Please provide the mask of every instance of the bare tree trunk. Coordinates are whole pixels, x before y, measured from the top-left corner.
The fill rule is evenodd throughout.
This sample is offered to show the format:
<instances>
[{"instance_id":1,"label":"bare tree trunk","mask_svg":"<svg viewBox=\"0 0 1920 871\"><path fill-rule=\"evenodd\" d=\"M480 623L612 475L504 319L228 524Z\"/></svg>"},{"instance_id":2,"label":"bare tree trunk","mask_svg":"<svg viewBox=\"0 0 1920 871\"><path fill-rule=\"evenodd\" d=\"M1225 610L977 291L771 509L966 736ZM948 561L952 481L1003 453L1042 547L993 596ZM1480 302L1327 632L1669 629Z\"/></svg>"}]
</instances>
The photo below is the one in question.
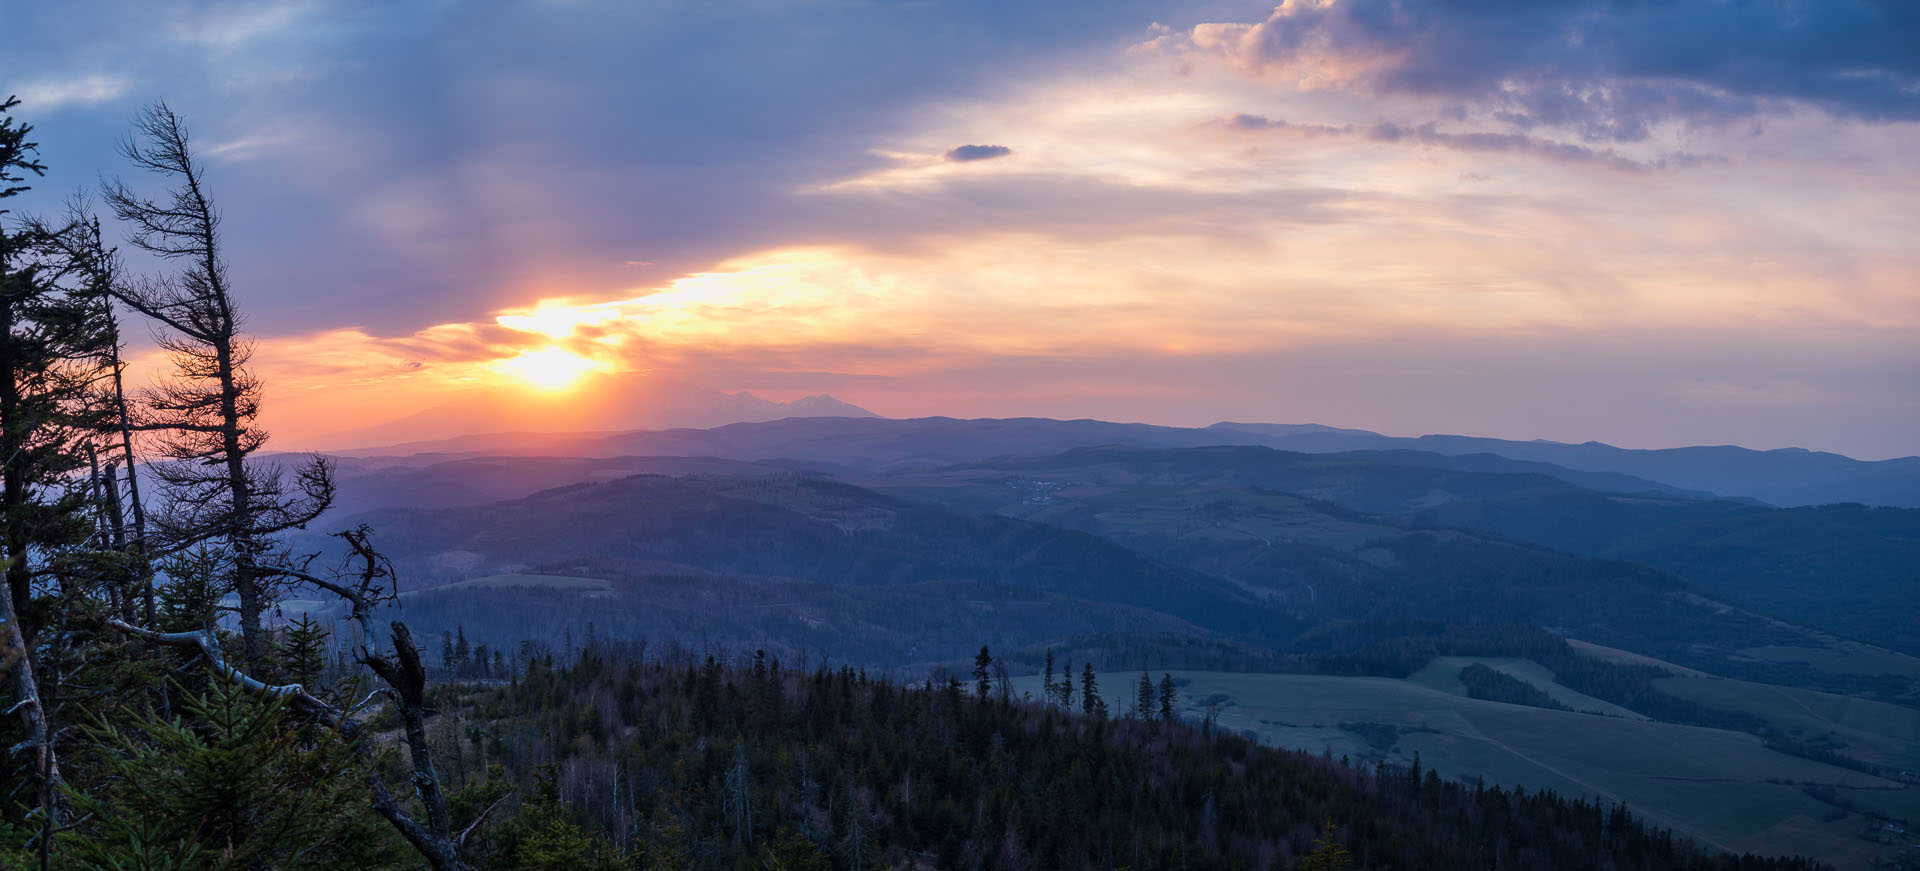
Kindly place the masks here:
<instances>
[{"instance_id":1,"label":"bare tree trunk","mask_svg":"<svg viewBox=\"0 0 1920 871\"><path fill-rule=\"evenodd\" d=\"M411 833L376 799L376 808L393 823L429 860L437 871L448 871L463 867L458 861L449 810L435 767L425 725L427 680L425 670L409 629L403 622L395 621L390 624L393 632L393 652L391 656L367 656L364 662L390 687L401 718L413 771L411 781L427 812L427 824L424 830ZM415 830L419 825L409 820Z\"/></svg>"},{"instance_id":2,"label":"bare tree trunk","mask_svg":"<svg viewBox=\"0 0 1920 871\"><path fill-rule=\"evenodd\" d=\"M128 501L132 517L131 549L138 558L145 624L151 627L158 625L153 570L147 563L148 547L146 518L139 488L137 467L138 459L133 445L131 416L124 386L123 365L119 355L118 325L110 301L102 300L107 309L105 317L113 333L108 362L112 372L113 396L120 445L126 470Z\"/></svg>"},{"instance_id":3,"label":"bare tree trunk","mask_svg":"<svg viewBox=\"0 0 1920 871\"><path fill-rule=\"evenodd\" d=\"M160 342L174 357L176 380L150 392L147 405L154 419L138 428L166 432L161 453L173 463L152 467L171 498L161 526L173 548L216 539L227 544L247 666L257 671L265 661L267 645L261 618L272 602L272 580L285 574L268 556L274 536L312 521L332 503L331 466L316 456L296 473L296 493L289 493L278 471L249 468L248 458L265 444L267 434L255 427L260 388L246 368L252 350L244 335L220 249L219 217L204 187L203 168L193 157L182 120L163 104L154 104L136 124L138 137L124 142L121 151L134 165L170 178L175 183L166 202L150 200L118 182L106 185L103 194L119 218L131 224L130 245L182 265L176 274L113 287L113 296L169 329Z\"/></svg>"},{"instance_id":4,"label":"bare tree trunk","mask_svg":"<svg viewBox=\"0 0 1920 871\"><path fill-rule=\"evenodd\" d=\"M258 560L262 547L254 536L252 483L244 465L249 450L242 444L242 419L239 413L232 350L232 335L215 345L219 369L222 448L225 454L227 483L231 496L231 521L236 532L231 539L235 589L239 599L241 628L249 668L260 669L266 653L261 617L264 608ZM226 297L223 291L219 296L223 311Z\"/></svg>"}]
</instances>

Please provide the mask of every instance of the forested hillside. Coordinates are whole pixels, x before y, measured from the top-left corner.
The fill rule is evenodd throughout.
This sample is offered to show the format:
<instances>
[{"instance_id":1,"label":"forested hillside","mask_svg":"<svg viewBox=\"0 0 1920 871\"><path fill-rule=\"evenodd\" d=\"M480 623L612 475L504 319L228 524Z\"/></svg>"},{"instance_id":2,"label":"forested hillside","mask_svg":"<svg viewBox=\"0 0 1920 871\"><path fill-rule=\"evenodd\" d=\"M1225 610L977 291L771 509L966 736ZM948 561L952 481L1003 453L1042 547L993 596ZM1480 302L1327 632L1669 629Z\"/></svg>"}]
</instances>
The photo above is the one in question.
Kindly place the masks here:
<instances>
[{"instance_id":1,"label":"forested hillside","mask_svg":"<svg viewBox=\"0 0 1920 871\"><path fill-rule=\"evenodd\" d=\"M520 815L489 831L481 853L502 867L785 868L1466 868L1812 868L1811 862L1714 855L1662 831L1649 831L1627 810L1555 795L1489 789L1445 781L1422 769L1355 769L1336 760L1263 748L1198 724L1165 722L1150 704L1147 716L1129 716L1133 687L1107 687L1113 716L1081 716L949 680L905 688L846 669L800 674L760 658L739 669L713 661L645 662L590 648L569 666L534 658L523 675L501 688L456 690L471 772L468 804L512 786Z\"/></svg>"}]
</instances>

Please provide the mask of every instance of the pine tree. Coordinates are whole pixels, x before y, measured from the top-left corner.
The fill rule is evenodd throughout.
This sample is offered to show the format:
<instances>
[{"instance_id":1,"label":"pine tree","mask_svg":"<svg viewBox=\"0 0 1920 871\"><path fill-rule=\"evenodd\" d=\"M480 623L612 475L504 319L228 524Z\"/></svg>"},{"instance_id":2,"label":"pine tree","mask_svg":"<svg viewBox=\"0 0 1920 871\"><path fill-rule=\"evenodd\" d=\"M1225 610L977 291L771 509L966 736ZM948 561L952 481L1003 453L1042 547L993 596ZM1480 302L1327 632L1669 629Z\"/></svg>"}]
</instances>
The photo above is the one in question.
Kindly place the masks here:
<instances>
[{"instance_id":1,"label":"pine tree","mask_svg":"<svg viewBox=\"0 0 1920 871\"><path fill-rule=\"evenodd\" d=\"M313 687L326 668L326 646L329 634L326 628L306 614L288 624L282 640L276 646L276 664L280 673L290 681Z\"/></svg>"},{"instance_id":2,"label":"pine tree","mask_svg":"<svg viewBox=\"0 0 1920 871\"><path fill-rule=\"evenodd\" d=\"M974 660L973 676L976 682L978 696L983 699L987 697L991 687L991 667L993 660L987 645L983 644Z\"/></svg>"},{"instance_id":3,"label":"pine tree","mask_svg":"<svg viewBox=\"0 0 1920 871\"><path fill-rule=\"evenodd\" d=\"M1134 716L1142 720L1149 720L1153 719L1156 698L1155 687L1149 673L1143 670L1138 683L1135 703Z\"/></svg>"},{"instance_id":4,"label":"pine tree","mask_svg":"<svg viewBox=\"0 0 1920 871\"><path fill-rule=\"evenodd\" d=\"M329 732L302 727L288 716L279 697L253 693L221 681L185 703L186 720L147 716L124 728L104 727L92 736L102 746L106 785L90 794L69 793L84 822L63 837L63 866L81 869L168 868L407 868L417 861L368 807L360 763L347 744Z\"/></svg>"},{"instance_id":5,"label":"pine tree","mask_svg":"<svg viewBox=\"0 0 1920 871\"><path fill-rule=\"evenodd\" d=\"M540 775L534 794L496 836L499 846L497 867L528 871L612 871L620 866L606 842L589 834L576 823L570 810L558 793L556 773L549 768Z\"/></svg>"},{"instance_id":6,"label":"pine tree","mask_svg":"<svg viewBox=\"0 0 1920 871\"><path fill-rule=\"evenodd\" d=\"M90 512L95 504L83 470L91 464L93 436L104 429L108 419L89 399L97 381L104 380L108 335L100 321L98 301L72 284L85 278L87 263L76 261L61 240L73 228L51 228L31 220L20 226L4 220L9 211L0 208L0 483L0 559L7 589L0 592L0 658L6 673L7 713L17 717L25 739L12 743L14 752L31 751L32 774L43 827L60 823L55 791L61 779L56 752L48 678L36 672L45 659L38 637L50 617L45 601L35 601L35 576L46 570L49 551L85 544L93 530ZM35 143L26 140L33 127L15 122L8 114L19 102L10 97L0 101L0 202L30 188L16 183L44 172ZM61 577L60 586L72 588L75 578ZM41 834L43 865L47 832Z\"/></svg>"},{"instance_id":7,"label":"pine tree","mask_svg":"<svg viewBox=\"0 0 1920 871\"><path fill-rule=\"evenodd\" d=\"M464 625L456 626L456 638L453 650L454 670L456 676L468 676L471 648L464 632Z\"/></svg>"},{"instance_id":8,"label":"pine tree","mask_svg":"<svg viewBox=\"0 0 1920 871\"><path fill-rule=\"evenodd\" d=\"M1164 674L1159 686L1158 697L1160 718L1163 722L1172 723L1175 718L1175 707L1177 700L1177 691L1175 683L1170 674Z\"/></svg>"},{"instance_id":9,"label":"pine tree","mask_svg":"<svg viewBox=\"0 0 1920 871\"><path fill-rule=\"evenodd\" d=\"M210 544L202 544L170 557L160 564L160 572L167 580L158 593L158 629L169 632L190 631L211 627L216 623L220 601L228 591L221 572L223 561L216 547Z\"/></svg>"},{"instance_id":10,"label":"pine tree","mask_svg":"<svg viewBox=\"0 0 1920 871\"><path fill-rule=\"evenodd\" d=\"M1350 852L1337 838L1337 831L1331 820L1324 822L1321 836L1313 842L1313 851L1301 859L1296 866L1300 871L1343 871L1353 866Z\"/></svg>"},{"instance_id":11,"label":"pine tree","mask_svg":"<svg viewBox=\"0 0 1920 871\"><path fill-rule=\"evenodd\" d=\"M1056 687L1058 705L1064 710L1071 711L1074 691L1074 675L1070 660L1064 663L1060 679Z\"/></svg>"},{"instance_id":12,"label":"pine tree","mask_svg":"<svg viewBox=\"0 0 1920 871\"><path fill-rule=\"evenodd\" d=\"M1053 650L1049 648L1045 651L1044 673L1042 695L1043 703L1051 705L1055 697L1055 658Z\"/></svg>"},{"instance_id":13,"label":"pine tree","mask_svg":"<svg viewBox=\"0 0 1920 871\"><path fill-rule=\"evenodd\" d=\"M1084 664L1081 680L1082 711L1084 715L1090 718L1100 711L1104 709L1104 703L1099 695L1096 677L1090 662Z\"/></svg>"}]
</instances>

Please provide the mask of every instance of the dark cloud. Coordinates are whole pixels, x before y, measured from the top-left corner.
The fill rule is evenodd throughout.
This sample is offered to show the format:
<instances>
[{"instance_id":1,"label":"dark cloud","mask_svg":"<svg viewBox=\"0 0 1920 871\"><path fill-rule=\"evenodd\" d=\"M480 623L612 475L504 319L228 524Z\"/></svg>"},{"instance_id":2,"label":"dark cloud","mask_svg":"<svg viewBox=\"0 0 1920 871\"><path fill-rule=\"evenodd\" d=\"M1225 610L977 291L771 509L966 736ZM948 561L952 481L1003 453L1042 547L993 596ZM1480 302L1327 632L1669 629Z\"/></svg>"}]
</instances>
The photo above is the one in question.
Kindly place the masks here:
<instances>
[{"instance_id":1,"label":"dark cloud","mask_svg":"<svg viewBox=\"0 0 1920 871\"><path fill-rule=\"evenodd\" d=\"M1218 120L1220 125L1232 130L1243 132L1278 131L1307 135L1343 135L1353 132L1351 125L1334 125L1293 123L1282 119L1270 119L1264 116L1245 113L1241 113Z\"/></svg>"},{"instance_id":2,"label":"dark cloud","mask_svg":"<svg viewBox=\"0 0 1920 871\"><path fill-rule=\"evenodd\" d=\"M957 147L944 154L947 160L955 162L969 162L992 159L1006 156L1012 153L1012 149L1002 145L976 145L970 144Z\"/></svg>"},{"instance_id":3,"label":"dark cloud","mask_svg":"<svg viewBox=\"0 0 1920 871\"><path fill-rule=\"evenodd\" d=\"M1210 122L1226 129L1246 133L1282 133L1307 137L1346 136L1361 138L1375 143L1420 145L1468 152L1513 153L1557 162L1587 164L1628 172L1640 172L1684 166L1710 159L1683 153L1669 155L1653 161L1639 161L1623 155L1610 148L1596 148L1519 133L1503 132L1451 132L1440 130L1436 121L1410 125L1382 122L1367 126L1295 123L1242 113Z\"/></svg>"},{"instance_id":4,"label":"dark cloud","mask_svg":"<svg viewBox=\"0 0 1920 871\"><path fill-rule=\"evenodd\" d=\"M1774 102L1801 102L1843 117L1872 121L1920 120L1920 5L1906 0L1759 0L1755 2L1598 0L1459 3L1442 0L1350 0L1331 4L1286 3L1255 25L1204 25L1194 31L1194 42L1262 71L1295 66L1338 84L1370 90L1470 100L1522 129L1543 124L1570 128L1589 140L1638 141L1662 119L1705 124L1751 116Z\"/></svg>"}]
</instances>

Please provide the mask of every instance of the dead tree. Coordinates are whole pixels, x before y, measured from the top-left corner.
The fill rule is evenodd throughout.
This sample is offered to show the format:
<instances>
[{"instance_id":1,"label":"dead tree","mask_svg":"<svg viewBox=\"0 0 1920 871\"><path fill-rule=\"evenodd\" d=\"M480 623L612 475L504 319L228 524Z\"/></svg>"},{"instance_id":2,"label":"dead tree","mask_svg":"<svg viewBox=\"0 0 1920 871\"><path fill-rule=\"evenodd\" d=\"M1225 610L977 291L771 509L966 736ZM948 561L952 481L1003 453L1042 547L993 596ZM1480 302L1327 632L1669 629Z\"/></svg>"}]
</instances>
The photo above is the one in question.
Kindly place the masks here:
<instances>
[{"instance_id":1,"label":"dead tree","mask_svg":"<svg viewBox=\"0 0 1920 871\"><path fill-rule=\"evenodd\" d=\"M387 691L401 718L412 768L411 781L427 813L425 826L404 815L377 775L374 780L376 809L439 871L463 867L456 853L466 834L479 824L477 820L458 836L454 834L446 800L435 768L426 730L426 674L408 627L402 621L392 621L393 654L364 656L363 662L388 685Z\"/></svg>"},{"instance_id":2,"label":"dead tree","mask_svg":"<svg viewBox=\"0 0 1920 871\"><path fill-rule=\"evenodd\" d=\"M157 432L160 462L151 469L162 486L165 507L153 520L170 550L217 540L227 549L248 667L260 668L267 649L260 617L272 603L272 584L283 575L267 560L276 535L306 525L331 505L334 489L330 464L316 455L296 469L290 480L277 468L248 463L268 435L255 425L261 386L248 369L253 344L242 334L243 320L236 307L220 241L220 217L209 198L203 168L193 157L184 123L162 102L144 110L121 151L134 166L166 178L173 185L164 201L151 200L118 181L104 186L104 197L118 217L129 225L131 246L179 267L172 273L120 284L113 292L125 304L163 327L160 343L173 358L174 379L148 392L142 429Z\"/></svg>"},{"instance_id":3,"label":"dead tree","mask_svg":"<svg viewBox=\"0 0 1920 871\"><path fill-rule=\"evenodd\" d=\"M454 832L446 795L438 776L427 734L426 672L408 626L402 621L391 622L392 653L361 650L360 659L387 685L373 695L388 698L401 719L412 771L409 781L426 812L424 822L407 813L378 770L374 749L352 712L319 698L300 684L270 685L227 663L213 631L162 633L111 619L107 625L123 633L155 643L198 650L217 676L254 692L284 697L295 712L334 729L366 759L374 809L437 871L468 871L459 855L462 845L500 802L486 808L462 830ZM371 631L372 615L377 606L395 596L392 564L372 547L370 531L365 527L334 534L348 544L358 569L326 578L301 568L288 570L295 578L338 595L349 605L353 620L364 628L368 646L377 644Z\"/></svg>"}]
</instances>

